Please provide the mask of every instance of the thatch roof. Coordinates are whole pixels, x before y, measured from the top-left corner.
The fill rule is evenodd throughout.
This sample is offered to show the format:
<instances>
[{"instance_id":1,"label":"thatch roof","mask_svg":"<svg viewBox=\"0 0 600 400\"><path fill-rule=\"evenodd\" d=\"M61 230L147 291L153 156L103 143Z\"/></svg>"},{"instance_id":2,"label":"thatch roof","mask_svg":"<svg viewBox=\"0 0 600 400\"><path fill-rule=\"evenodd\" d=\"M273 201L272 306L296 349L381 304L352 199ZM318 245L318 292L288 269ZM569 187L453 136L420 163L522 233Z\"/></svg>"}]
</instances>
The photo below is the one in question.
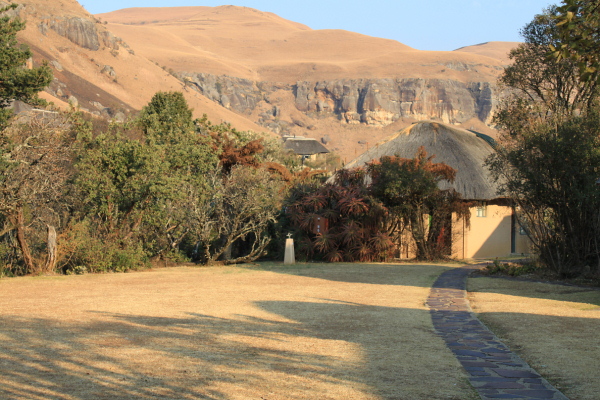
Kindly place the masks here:
<instances>
[{"instance_id":1,"label":"thatch roof","mask_svg":"<svg viewBox=\"0 0 600 400\"><path fill-rule=\"evenodd\" d=\"M495 151L492 146L493 140L487 136L436 122L426 121L413 124L390 136L348 164L345 168L361 166L373 160L377 160L383 156L399 156L405 158L414 158L420 146L424 146L428 155L435 155L433 162L444 163L457 170L455 182L451 184L445 181L440 183L441 190L452 187L466 199L475 200L490 200L498 197L497 192L497 186L494 182L489 171L484 165L486 158Z\"/></svg>"},{"instance_id":2,"label":"thatch roof","mask_svg":"<svg viewBox=\"0 0 600 400\"><path fill-rule=\"evenodd\" d=\"M285 140L284 144L284 148L292 150L299 155L310 155L324 153L329 153L329 150L325 146L315 139L310 138L298 137L293 137Z\"/></svg>"}]
</instances>

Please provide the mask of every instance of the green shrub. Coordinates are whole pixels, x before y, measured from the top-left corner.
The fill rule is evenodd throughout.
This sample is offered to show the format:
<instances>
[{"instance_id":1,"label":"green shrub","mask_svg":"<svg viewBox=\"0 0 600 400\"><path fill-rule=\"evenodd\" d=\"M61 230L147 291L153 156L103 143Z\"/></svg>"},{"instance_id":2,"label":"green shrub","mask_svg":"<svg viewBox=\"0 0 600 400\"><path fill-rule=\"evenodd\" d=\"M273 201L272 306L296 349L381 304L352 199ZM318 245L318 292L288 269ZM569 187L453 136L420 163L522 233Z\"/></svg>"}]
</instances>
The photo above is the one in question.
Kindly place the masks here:
<instances>
[{"instance_id":1,"label":"green shrub","mask_svg":"<svg viewBox=\"0 0 600 400\"><path fill-rule=\"evenodd\" d=\"M72 249L72 254L63 268L63 272L69 274L77 274L82 272L89 272L93 273L104 272L124 272L130 270L135 270L145 268L149 266L148 256L144 250L141 242L124 242L116 239L108 238L101 238L94 235L92 225L89 221L85 220L75 225L68 235L68 240Z\"/></svg>"},{"instance_id":2,"label":"green shrub","mask_svg":"<svg viewBox=\"0 0 600 400\"><path fill-rule=\"evenodd\" d=\"M15 247L10 245L8 242L2 241L0 244L0 278L5 277L11 277L25 274L24 273L24 267L21 263L17 262L17 256L16 252Z\"/></svg>"},{"instance_id":3,"label":"green shrub","mask_svg":"<svg viewBox=\"0 0 600 400\"><path fill-rule=\"evenodd\" d=\"M488 275L503 275L507 276L516 277L531 274L536 272L540 268L534 263L524 263L522 264L510 262L502 262L497 259L493 263L486 266L483 272Z\"/></svg>"}]
</instances>

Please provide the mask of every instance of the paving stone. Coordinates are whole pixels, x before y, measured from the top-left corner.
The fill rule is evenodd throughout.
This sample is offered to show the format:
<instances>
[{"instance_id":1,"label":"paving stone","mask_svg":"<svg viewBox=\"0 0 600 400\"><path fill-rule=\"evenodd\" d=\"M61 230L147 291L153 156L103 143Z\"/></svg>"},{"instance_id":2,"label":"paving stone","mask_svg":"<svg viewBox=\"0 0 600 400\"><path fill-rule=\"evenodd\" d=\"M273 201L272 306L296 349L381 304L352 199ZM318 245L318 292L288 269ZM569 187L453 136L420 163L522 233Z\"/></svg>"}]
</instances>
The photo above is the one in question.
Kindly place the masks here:
<instances>
[{"instance_id":1,"label":"paving stone","mask_svg":"<svg viewBox=\"0 0 600 400\"><path fill-rule=\"evenodd\" d=\"M511 394L519 395L523 396L527 398L542 399L553 399L556 392L552 390L509 390L508 393Z\"/></svg>"},{"instance_id":2,"label":"paving stone","mask_svg":"<svg viewBox=\"0 0 600 400\"><path fill-rule=\"evenodd\" d=\"M501 392L495 389L480 389L478 391L480 394L481 395L489 396L499 394Z\"/></svg>"},{"instance_id":3,"label":"paving stone","mask_svg":"<svg viewBox=\"0 0 600 400\"><path fill-rule=\"evenodd\" d=\"M479 367L494 368L498 368L498 365L494 363L478 361L465 361L461 363L464 367Z\"/></svg>"},{"instance_id":4,"label":"paving stone","mask_svg":"<svg viewBox=\"0 0 600 400\"><path fill-rule=\"evenodd\" d=\"M499 382L515 382L518 380L514 378L495 377L485 378L481 378L477 377L479 378L471 378L471 381L477 383Z\"/></svg>"},{"instance_id":5,"label":"paving stone","mask_svg":"<svg viewBox=\"0 0 600 400\"><path fill-rule=\"evenodd\" d=\"M480 377L486 376L490 376L490 373L483 371L469 371L470 375L473 376Z\"/></svg>"},{"instance_id":6,"label":"paving stone","mask_svg":"<svg viewBox=\"0 0 600 400\"><path fill-rule=\"evenodd\" d=\"M504 389L522 389L526 387L522 384L515 382L489 382L491 383L486 383L485 385L481 386L481 388L485 388Z\"/></svg>"},{"instance_id":7,"label":"paving stone","mask_svg":"<svg viewBox=\"0 0 600 400\"><path fill-rule=\"evenodd\" d=\"M533 384L542 384L542 380L541 378L538 378L534 379L524 379L523 381L524 383Z\"/></svg>"},{"instance_id":8,"label":"paving stone","mask_svg":"<svg viewBox=\"0 0 600 400\"><path fill-rule=\"evenodd\" d=\"M498 375L509 378L536 378L540 375L531 371L516 370L496 369L495 371Z\"/></svg>"},{"instance_id":9,"label":"paving stone","mask_svg":"<svg viewBox=\"0 0 600 400\"><path fill-rule=\"evenodd\" d=\"M482 348L481 351L485 353L494 354L502 354L507 353L509 352L508 348L504 347L505 346L501 347L499 346L497 347L490 347Z\"/></svg>"},{"instance_id":10,"label":"paving stone","mask_svg":"<svg viewBox=\"0 0 600 400\"><path fill-rule=\"evenodd\" d=\"M477 357L482 358L486 356L486 354L478 351L468 350L453 350L454 354L458 356L466 356Z\"/></svg>"}]
</instances>

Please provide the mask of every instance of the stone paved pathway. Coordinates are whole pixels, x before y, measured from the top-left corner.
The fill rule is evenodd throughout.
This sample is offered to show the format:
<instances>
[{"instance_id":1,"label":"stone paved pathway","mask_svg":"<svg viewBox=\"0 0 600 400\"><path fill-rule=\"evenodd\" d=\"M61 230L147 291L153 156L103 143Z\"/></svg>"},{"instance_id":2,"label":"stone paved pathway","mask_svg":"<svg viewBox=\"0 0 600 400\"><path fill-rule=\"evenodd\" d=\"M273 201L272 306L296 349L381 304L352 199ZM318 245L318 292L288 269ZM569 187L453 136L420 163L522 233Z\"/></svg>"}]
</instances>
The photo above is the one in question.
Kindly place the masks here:
<instances>
[{"instance_id":1,"label":"stone paved pathway","mask_svg":"<svg viewBox=\"0 0 600 400\"><path fill-rule=\"evenodd\" d=\"M484 266L480 265L468 265L447 271L440 275L432 287L427 303L430 309L433 324L437 332L445 341L469 375L470 382L484 400L493 399L537 399L568 400L565 396L544 379L524 361L515 354L505 345L486 327L474 315L466 298L466 279L471 272Z\"/></svg>"}]
</instances>

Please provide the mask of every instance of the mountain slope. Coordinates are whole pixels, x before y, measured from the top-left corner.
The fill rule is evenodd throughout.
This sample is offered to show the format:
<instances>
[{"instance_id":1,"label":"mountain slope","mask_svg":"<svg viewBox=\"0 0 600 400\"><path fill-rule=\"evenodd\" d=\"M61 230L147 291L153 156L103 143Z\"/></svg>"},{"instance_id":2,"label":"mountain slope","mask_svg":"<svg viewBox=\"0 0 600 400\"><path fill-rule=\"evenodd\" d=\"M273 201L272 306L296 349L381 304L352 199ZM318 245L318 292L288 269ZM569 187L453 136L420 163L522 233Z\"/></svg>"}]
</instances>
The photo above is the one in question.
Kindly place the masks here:
<instances>
[{"instance_id":1,"label":"mountain slope","mask_svg":"<svg viewBox=\"0 0 600 400\"><path fill-rule=\"evenodd\" d=\"M510 61L508 57L509 51L521 44L518 42L488 42L479 44L463 47L454 51L461 52L465 52L493 58L498 60L505 65L509 65Z\"/></svg>"},{"instance_id":2,"label":"mountain slope","mask_svg":"<svg viewBox=\"0 0 600 400\"><path fill-rule=\"evenodd\" d=\"M322 140L345 159L350 159L387 134L418 120L431 119L475 129L494 135L494 131L489 126L496 102L495 81L507 63L505 53L514 45L496 42L452 52L419 51L396 41L372 37L339 30L314 30L271 14L244 7L223 6L211 7L135 8L97 15L111 31L126 39L135 51L178 75L190 88L276 133L306 136Z\"/></svg>"},{"instance_id":3,"label":"mountain slope","mask_svg":"<svg viewBox=\"0 0 600 400\"><path fill-rule=\"evenodd\" d=\"M49 2L37 0L22 0L17 11L18 15L26 21L26 29L18 34L19 39L29 45L34 54L34 63L49 62L56 79L43 97L63 106L69 102L91 112L113 117L119 114L126 114L142 108L157 91L183 91L189 104L195 111L197 117L206 112L214 122L229 121L240 129L246 130L265 131L261 127L205 98L196 92L185 90L182 82L146 58L137 54L122 40L115 36L102 24L73 0L63 0L59 2Z\"/></svg>"},{"instance_id":4,"label":"mountain slope","mask_svg":"<svg viewBox=\"0 0 600 400\"><path fill-rule=\"evenodd\" d=\"M494 134L489 125L497 99L494 83L507 62L504 54L515 44L493 43L467 47L451 52L419 51L396 41L371 37L341 30L315 30L272 14L244 7L227 6L215 7L137 8L92 16L73 0L50 2L42 0L23 0L18 12L27 22L27 29L18 36L34 50L34 63L49 61L56 78L45 96L64 106L69 102L96 114L120 118L143 107L157 91L182 91L198 117L205 113L214 122L228 121L237 129L308 136L321 140L347 160L363 152L371 144L417 120L432 119Z\"/></svg>"},{"instance_id":5,"label":"mountain slope","mask_svg":"<svg viewBox=\"0 0 600 400\"><path fill-rule=\"evenodd\" d=\"M301 80L351 79L364 78L422 78L456 79L461 81L486 80L495 77L502 65L497 59L465 52L437 52L419 51L396 41L368 36L340 30L313 30L305 26L291 22L274 15L245 7L222 6L210 7L134 8L97 15L113 33L124 38L139 53L178 72L201 72L219 75L229 75L259 81L270 81L292 83ZM478 66L467 73L442 67L446 64Z\"/></svg>"}]
</instances>

